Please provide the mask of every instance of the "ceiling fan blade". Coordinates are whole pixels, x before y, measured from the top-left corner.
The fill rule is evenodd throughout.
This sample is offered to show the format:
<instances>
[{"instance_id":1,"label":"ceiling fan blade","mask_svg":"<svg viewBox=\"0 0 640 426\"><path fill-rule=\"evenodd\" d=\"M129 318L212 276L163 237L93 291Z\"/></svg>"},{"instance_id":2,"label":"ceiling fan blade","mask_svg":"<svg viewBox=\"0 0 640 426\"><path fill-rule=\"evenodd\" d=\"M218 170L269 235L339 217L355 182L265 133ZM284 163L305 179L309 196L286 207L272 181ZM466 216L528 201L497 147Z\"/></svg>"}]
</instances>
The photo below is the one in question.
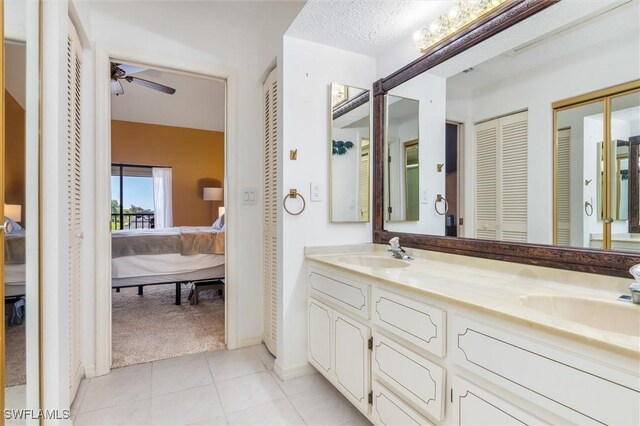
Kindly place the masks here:
<instances>
[{"instance_id":1,"label":"ceiling fan blade","mask_svg":"<svg viewBox=\"0 0 640 426\"><path fill-rule=\"evenodd\" d=\"M119 95L124 94L124 90L122 84L117 80L111 80L111 93L117 95L115 96Z\"/></svg>"},{"instance_id":2,"label":"ceiling fan blade","mask_svg":"<svg viewBox=\"0 0 640 426\"><path fill-rule=\"evenodd\" d=\"M171 95L175 93L176 89L157 83L151 81L136 77L130 76L126 76L125 78L128 82L133 83L155 90Z\"/></svg>"},{"instance_id":3,"label":"ceiling fan blade","mask_svg":"<svg viewBox=\"0 0 640 426\"><path fill-rule=\"evenodd\" d=\"M128 75L144 71L148 70L146 69L148 68L141 67L125 64L118 64L117 66L121 69Z\"/></svg>"}]
</instances>

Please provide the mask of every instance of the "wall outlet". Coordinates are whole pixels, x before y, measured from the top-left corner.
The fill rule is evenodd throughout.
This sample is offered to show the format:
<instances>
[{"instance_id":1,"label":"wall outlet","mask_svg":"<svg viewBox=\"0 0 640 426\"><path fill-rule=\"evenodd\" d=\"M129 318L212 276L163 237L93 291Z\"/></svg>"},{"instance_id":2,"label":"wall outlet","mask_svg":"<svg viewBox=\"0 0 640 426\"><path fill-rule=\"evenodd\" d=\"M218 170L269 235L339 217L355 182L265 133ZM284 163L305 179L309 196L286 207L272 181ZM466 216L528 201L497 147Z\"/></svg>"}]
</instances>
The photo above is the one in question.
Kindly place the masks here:
<instances>
[{"instance_id":1,"label":"wall outlet","mask_svg":"<svg viewBox=\"0 0 640 426\"><path fill-rule=\"evenodd\" d=\"M314 202L318 202L322 201L322 196L321 187L320 183L316 182L311 182L310 185L310 201Z\"/></svg>"}]
</instances>

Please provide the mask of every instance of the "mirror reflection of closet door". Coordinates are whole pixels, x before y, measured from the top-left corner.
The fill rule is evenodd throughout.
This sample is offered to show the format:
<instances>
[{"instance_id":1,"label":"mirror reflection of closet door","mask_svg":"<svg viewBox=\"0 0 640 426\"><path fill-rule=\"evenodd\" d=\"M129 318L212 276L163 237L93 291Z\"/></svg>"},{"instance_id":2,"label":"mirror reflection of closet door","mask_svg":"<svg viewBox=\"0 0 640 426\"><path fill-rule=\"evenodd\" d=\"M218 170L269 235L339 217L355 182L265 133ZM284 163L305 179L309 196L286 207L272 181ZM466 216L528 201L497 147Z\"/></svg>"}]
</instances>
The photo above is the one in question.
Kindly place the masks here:
<instances>
[{"instance_id":1,"label":"mirror reflection of closet door","mask_svg":"<svg viewBox=\"0 0 640 426\"><path fill-rule=\"evenodd\" d=\"M39 110L39 0L11 0L0 2L3 41L2 46L4 65L1 78L2 106L2 157L0 161L0 208L2 212L2 250L3 260L1 268L4 321L2 329L2 381L0 402L5 425L24 425L39 424L27 410L37 413L40 406L39 305Z\"/></svg>"}]
</instances>

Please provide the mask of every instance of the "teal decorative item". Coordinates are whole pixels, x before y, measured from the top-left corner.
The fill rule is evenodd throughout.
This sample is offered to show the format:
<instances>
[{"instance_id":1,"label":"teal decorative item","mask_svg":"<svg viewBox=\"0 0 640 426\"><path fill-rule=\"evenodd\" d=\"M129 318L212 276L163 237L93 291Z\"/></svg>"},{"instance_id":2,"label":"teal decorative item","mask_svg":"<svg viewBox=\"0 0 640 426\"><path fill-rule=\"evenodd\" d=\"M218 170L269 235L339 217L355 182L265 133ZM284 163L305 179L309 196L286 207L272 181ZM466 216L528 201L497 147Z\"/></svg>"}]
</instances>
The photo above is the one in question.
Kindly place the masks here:
<instances>
[{"instance_id":1,"label":"teal decorative item","mask_svg":"<svg viewBox=\"0 0 640 426\"><path fill-rule=\"evenodd\" d=\"M332 140L332 155L342 155L346 154L348 149L352 149L355 146L353 142L349 141L340 141Z\"/></svg>"}]
</instances>

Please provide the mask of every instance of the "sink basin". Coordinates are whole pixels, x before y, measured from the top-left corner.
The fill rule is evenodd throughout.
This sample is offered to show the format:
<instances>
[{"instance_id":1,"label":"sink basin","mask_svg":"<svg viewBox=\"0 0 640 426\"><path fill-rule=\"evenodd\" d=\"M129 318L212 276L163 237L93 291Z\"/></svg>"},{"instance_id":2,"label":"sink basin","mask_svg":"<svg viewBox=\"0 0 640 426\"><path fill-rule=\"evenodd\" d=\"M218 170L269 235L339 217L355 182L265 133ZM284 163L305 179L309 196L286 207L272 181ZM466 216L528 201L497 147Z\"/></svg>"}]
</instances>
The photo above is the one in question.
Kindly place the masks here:
<instances>
[{"instance_id":1,"label":"sink basin","mask_svg":"<svg viewBox=\"0 0 640 426\"><path fill-rule=\"evenodd\" d=\"M339 262L357 266L372 268L404 268L411 264L407 261L406 261L389 257L385 257L361 255L353 255L351 256L346 256L339 259Z\"/></svg>"},{"instance_id":2,"label":"sink basin","mask_svg":"<svg viewBox=\"0 0 640 426\"><path fill-rule=\"evenodd\" d=\"M613 332L635 337L640 337L640 307L630 303L592 299L579 297L546 295L530 295L520 297L521 304L549 315L605 331Z\"/></svg>"}]
</instances>

